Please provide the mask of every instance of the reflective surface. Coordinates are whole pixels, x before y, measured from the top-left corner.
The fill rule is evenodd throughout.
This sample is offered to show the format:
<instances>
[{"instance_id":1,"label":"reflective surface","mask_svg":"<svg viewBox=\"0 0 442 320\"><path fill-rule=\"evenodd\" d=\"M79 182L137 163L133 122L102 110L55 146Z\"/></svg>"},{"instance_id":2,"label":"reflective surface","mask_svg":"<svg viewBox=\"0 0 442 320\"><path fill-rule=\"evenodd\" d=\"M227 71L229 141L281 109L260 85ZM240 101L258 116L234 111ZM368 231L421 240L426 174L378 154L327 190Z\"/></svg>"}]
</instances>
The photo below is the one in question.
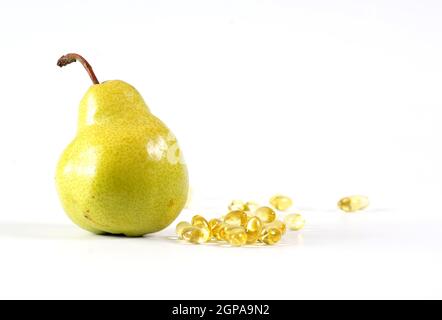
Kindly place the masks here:
<instances>
[{"instance_id":1,"label":"reflective surface","mask_svg":"<svg viewBox=\"0 0 442 320\"><path fill-rule=\"evenodd\" d=\"M172 226L158 233L135 239L115 236L98 236L85 232L68 222L55 224L6 222L0 217L0 245L2 253L0 297L106 298L167 298L171 299L204 298L246 299L309 298L442 298L442 280L439 273L442 268L440 220L423 219L418 222L403 217L406 212L389 210L369 210L363 214L346 215L336 211L309 211L304 213L310 223L300 232L288 232L279 243L273 246L246 246L238 248L207 244L200 246L177 240ZM262 270L272 270L272 281L248 282L248 290L231 291L228 286L220 286L215 290L202 290L198 287L184 291L176 290L176 284L183 276L209 278L215 274L224 274L233 267L245 267L248 277L262 278ZM244 272L229 272L229 281L239 282L244 280ZM190 220L194 212L185 211L180 219ZM279 290L269 290L279 283Z\"/></svg>"}]
</instances>

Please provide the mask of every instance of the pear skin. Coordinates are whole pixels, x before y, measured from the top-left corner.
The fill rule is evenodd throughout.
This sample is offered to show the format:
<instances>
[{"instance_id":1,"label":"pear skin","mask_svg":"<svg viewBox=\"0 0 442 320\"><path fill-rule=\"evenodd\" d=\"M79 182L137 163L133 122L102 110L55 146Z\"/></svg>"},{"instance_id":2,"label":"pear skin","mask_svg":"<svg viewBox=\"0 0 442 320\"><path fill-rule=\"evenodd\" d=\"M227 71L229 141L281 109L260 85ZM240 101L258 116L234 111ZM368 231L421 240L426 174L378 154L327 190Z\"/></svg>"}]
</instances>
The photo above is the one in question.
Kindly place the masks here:
<instances>
[{"instance_id":1,"label":"pear skin","mask_svg":"<svg viewBox=\"0 0 442 320\"><path fill-rule=\"evenodd\" d=\"M188 191L188 175L181 151L175 137L165 124L152 114L141 96L134 87L122 81L116 80L92 85L80 102L77 135L64 151L59 161L56 172L56 185L63 208L74 223L84 229L97 234L119 234L134 237L162 230L174 221L186 203Z\"/></svg>"}]
</instances>

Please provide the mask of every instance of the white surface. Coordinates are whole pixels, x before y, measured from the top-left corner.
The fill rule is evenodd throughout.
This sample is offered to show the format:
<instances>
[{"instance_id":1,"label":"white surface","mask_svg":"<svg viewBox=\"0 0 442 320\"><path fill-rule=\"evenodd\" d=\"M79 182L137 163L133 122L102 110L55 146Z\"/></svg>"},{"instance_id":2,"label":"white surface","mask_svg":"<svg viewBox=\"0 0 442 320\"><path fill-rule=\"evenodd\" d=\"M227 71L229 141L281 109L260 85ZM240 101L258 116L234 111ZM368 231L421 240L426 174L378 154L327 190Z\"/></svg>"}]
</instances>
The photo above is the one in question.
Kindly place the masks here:
<instances>
[{"instance_id":1,"label":"white surface","mask_svg":"<svg viewBox=\"0 0 442 320\"><path fill-rule=\"evenodd\" d=\"M0 2L0 31L1 86L0 131L2 154L0 158L0 192L3 196L0 217L0 298L442 298L442 227L441 209L442 181L442 94L442 4L437 1L299 1L177 1L97 1L86 4L46 0ZM100 80L120 78L134 85L143 95L153 112L168 124L177 135L188 162L194 194L192 205L178 220L185 219L198 212L210 217L223 214L225 204L233 198L262 200L279 191L293 196L296 210L305 214L309 224L301 234L290 233L280 246L251 248L185 245L173 240L173 228L141 239L92 236L74 226L62 212L54 186L54 169L60 153L75 134L77 104L90 83L79 64L60 71L54 64L60 55L75 50L90 60ZM363 193L371 198L370 210L354 215L343 215L334 208L341 195Z\"/></svg>"}]
</instances>

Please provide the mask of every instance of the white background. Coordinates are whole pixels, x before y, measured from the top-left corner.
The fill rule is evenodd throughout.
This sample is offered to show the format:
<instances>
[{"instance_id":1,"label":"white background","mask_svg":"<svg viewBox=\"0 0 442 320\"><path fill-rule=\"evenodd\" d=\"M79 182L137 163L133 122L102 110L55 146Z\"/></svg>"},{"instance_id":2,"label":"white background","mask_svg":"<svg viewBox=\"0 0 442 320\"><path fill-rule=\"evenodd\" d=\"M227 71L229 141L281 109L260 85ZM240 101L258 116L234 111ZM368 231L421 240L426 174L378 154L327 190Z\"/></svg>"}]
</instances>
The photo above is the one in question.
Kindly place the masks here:
<instances>
[{"instance_id":1,"label":"white background","mask_svg":"<svg viewBox=\"0 0 442 320\"><path fill-rule=\"evenodd\" d=\"M38 1L2 0L0 4L0 195L0 298L291 298L442 298L442 211L442 126L442 5L440 1L143 1ZM75 135L77 106L91 82L79 64L61 70L55 66L58 56L73 51L84 55L92 64L100 80L121 79L133 84L142 94L153 112L172 128L180 142L188 164L194 197L190 207L177 220L187 219L197 212L211 218L225 213L225 205L232 199L264 201L274 193L283 192L294 198L294 211L303 213L308 222L304 232L288 234L278 247L234 248L223 246L193 246L173 240L175 224L160 233L137 239L92 236L73 225L60 207L54 184L55 167L62 150ZM339 197L357 192L371 197L370 210L347 216L335 209Z\"/></svg>"}]
</instances>

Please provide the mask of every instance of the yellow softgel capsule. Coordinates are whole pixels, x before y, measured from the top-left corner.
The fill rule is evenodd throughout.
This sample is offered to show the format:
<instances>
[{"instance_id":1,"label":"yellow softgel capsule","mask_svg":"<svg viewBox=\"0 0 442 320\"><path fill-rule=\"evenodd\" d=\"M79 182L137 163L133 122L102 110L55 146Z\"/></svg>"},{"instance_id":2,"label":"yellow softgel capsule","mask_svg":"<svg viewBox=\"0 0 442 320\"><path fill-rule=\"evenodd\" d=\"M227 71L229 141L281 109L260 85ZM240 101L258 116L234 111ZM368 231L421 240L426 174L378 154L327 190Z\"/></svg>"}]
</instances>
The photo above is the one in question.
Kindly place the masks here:
<instances>
[{"instance_id":1,"label":"yellow softgel capsule","mask_svg":"<svg viewBox=\"0 0 442 320\"><path fill-rule=\"evenodd\" d=\"M200 215L196 215L192 217L191 223L192 225L200 227L209 228L209 225L207 221L203 216Z\"/></svg>"},{"instance_id":2,"label":"yellow softgel capsule","mask_svg":"<svg viewBox=\"0 0 442 320\"><path fill-rule=\"evenodd\" d=\"M209 225L209 224L205 218L200 215L196 215L192 218L191 223L192 225L200 228L203 233L205 242L209 241L212 237L211 232Z\"/></svg>"},{"instance_id":3,"label":"yellow softgel capsule","mask_svg":"<svg viewBox=\"0 0 442 320\"><path fill-rule=\"evenodd\" d=\"M362 210L368 207L369 203L368 197L359 195L354 195L352 196L345 197L341 199L340 199L338 203L338 207L342 210L346 212L353 212L357 211Z\"/></svg>"},{"instance_id":4,"label":"yellow softgel capsule","mask_svg":"<svg viewBox=\"0 0 442 320\"><path fill-rule=\"evenodd\" d=\"M218 235L220 231L220 230L223 226L223 222L220 219L214 218L208 222L212 237L214 237L218 239Z\"/></svg>"},{"instance_id":5,"label":"yellow softgel capsule","mask_svg":"<svg viewBox=\"0 0 442 320\"><path fill-rule=\"evenodd\" d=\"M262 230L263 225L261 221L258 217L250 217L247 222L245 230L246 230L247 239L247 243L250 244L254 243L258 240Z\"/></svg>"},{"instance_id":6,"label":"yellow softgel capsule","mask_svg":"<svg viewBox=\"0 0 442 320\"><path fill-rule=\"evenodd\" d=\"M276 214L274 210L268 207L264 206L259 208L255 211L255 216L256 216L264 223L268 223L273 222L276 218Z\"/></svg>"},{"instance_id":7,"label":"yellow softgel capsule","mask_svg":"<svg viewBox=\"0 0 442 320\"><path fill-rule=\"evenodd\" d=\"M183 236L182 236L184 228L192 226L191 225L191 224L187 222L183 221L181 222L179 222L176 226L176 232L179 238L182 239L183 239Z\"/></svg>"},{"instance_id":8,"label":"yellow softgel capsule","mask_svg":"<svg viewBox=\"0 0 442 320\"><path fill-rule=\"evenodd\" d=\"M278 210L283 211L284 211L291 207L293 203L292 202L291 198L288 197L283 195L276 195L272 197L271 197L270 201L269 201L272 206Z\"/></svg>"},{"instance_id":9,"label":"yellow softgel capsule","mask_svg":"<svg viewBox=\"0 0 442 320\"><path fill-rule=\"evenodd\" d=\"M227 224L223 222L220 228L219 227L219 231L216 236L217 240L222 241L227 241L226 230L228 228L233 226Z\"/></svg>"},{"instance_id":10,"label":"yellow softgel capsule","mask_svg":"<svg viewBox=\"0 0 442 320\"><path fill-rule=\"evenodd\" d=\"M225 231L226 227L227 227L231 226L223 222L219 219L211 219L209 223L212 232L212 236L216 238L216 240L221 241L226 241L226 236Z\"/></svg>"},{"instance_id":11,"label":"yellow softgel capsule","mask_svg":"<svg viewBox=\"0 0 442 320\"><path fill-rule=\"evenodd\" d=\"M247 235L245 229L241 226L227 226L225 229L225 237L228 243L233 246L241 246L246 244L247 242Z\"/></svg>"},{"instance_id":12,"label":"yellow softgel capsule","mask_svg":"<svg viewBox=\"0 0 442 320\"><path fill-rule=\"evenodd\" d=\"M283 236L286 232L286 224L283 222L279 220L276 220L272 222L266 225L266 226L270 226L278 228L281 232L281 233Z\"/></svg>"},{"instance_id":13,"label":"yellow softgel capsule","mask_svg":"<svg viewBox=\"0 0 442 320\"><path fill-rule=\"evenodd\" d=\"M224 223L229 224L227 225L241 226L245 226L247 223L247 215L244 211L236 210L237 211L232 211L225 215L224 219Z\"/></svg>"},{"instance_id":14,"label":"yellow softgel capsule","mask_svg":"<svg viewBox=\"0 0 442 320\"><path fill-rule=\"evenodd\" d=\"M198 227L194 226L188 226L183 229L182 233L182 237L183 239L192 243L199 244L205 242L205 236L202 229Z\"/></svg>"},{"instance_id":15,"label":"yellow softgel capsule","mask_svg":"<svg viewBox=\"0 0 442 320\"><path fill-rule=\"evenodd\" d=\"M301 230L305 225L305 219L299 214L287 214L284 219L287 227L291 230L296 231Z\"/></svg>"},{"instance_id":16,"label":"yellow softgel capsule","mask_svg":"<svg viewBox=\"0 0 442 320\"><path fill-rule=\"evenodd\" d=\"M243 211L244 209L244 202L240 200L233 200L229 205L228 207L229 211Z\"/></svg>"},{"instance_id":17,"label":"yellow softgel capsule","mask_svg":"<svg viewBox=\"0 0 442 320\"><path fill-rule=\"evenodd\" d=\"M275 244L280 241L282 237L282 233L281 232L278 228L271 226L265 226L262 230L259 240L260 241L266 244L271 245Z\"/></svg>"}]
</instances>

